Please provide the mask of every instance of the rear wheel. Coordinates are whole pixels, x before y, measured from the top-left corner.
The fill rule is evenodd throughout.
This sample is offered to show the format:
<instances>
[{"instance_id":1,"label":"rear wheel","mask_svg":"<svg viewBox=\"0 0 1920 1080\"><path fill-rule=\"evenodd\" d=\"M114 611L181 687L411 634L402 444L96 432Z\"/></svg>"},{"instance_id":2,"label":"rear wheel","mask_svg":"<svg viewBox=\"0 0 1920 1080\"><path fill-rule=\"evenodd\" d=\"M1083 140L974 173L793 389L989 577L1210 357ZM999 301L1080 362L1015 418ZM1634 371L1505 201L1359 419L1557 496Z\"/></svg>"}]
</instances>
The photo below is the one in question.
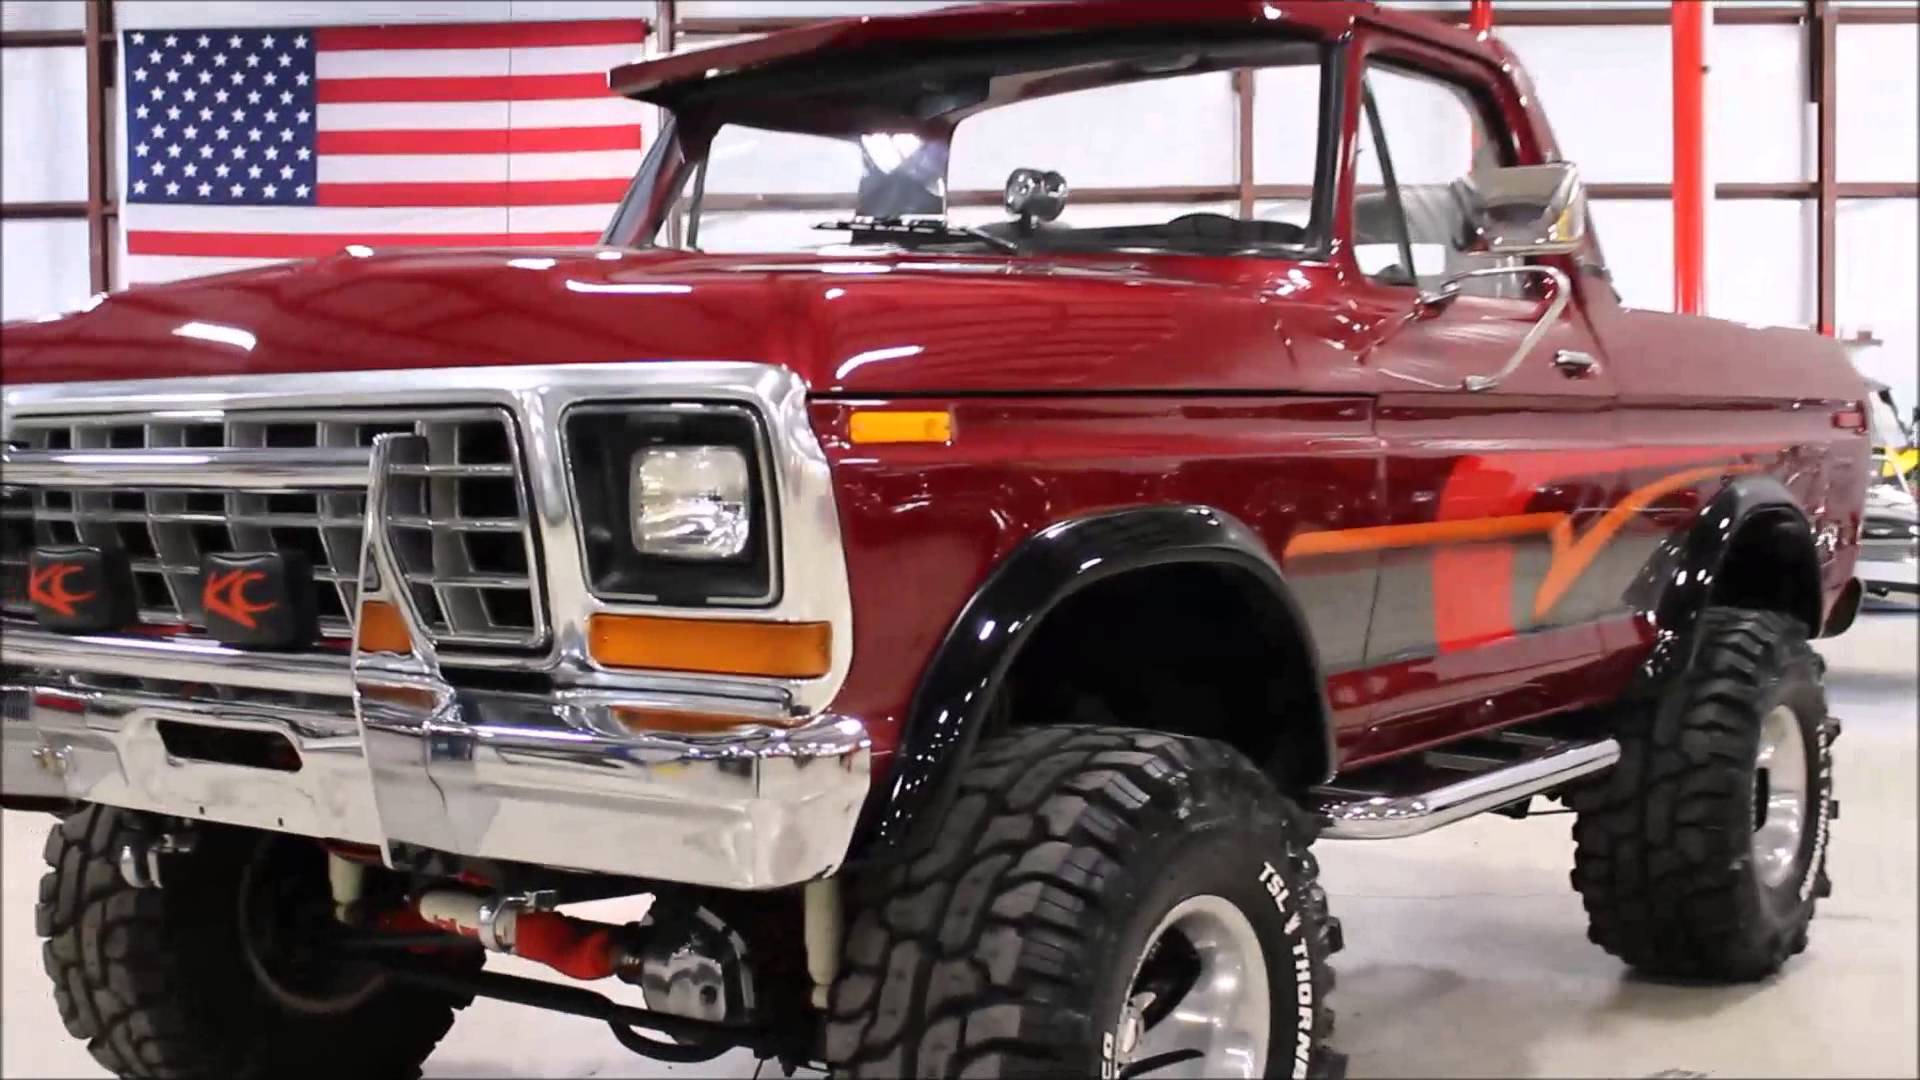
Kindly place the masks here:
<instances>
[{"instance_id":1,"label":"rear wheel","mask_svg":"<svg viewBox=\"0 0 1920 1080\"><path fill-rule=\"evenodd\" d=\"M856 1076L1325 1076L1343 1072L1344 1060L1326 1046L1333 1015L1324 1002L1333 981L1324 961L1336 934L1313 876L1308 820L1250 762L1220 743L1115 728L1061 727L1020 731L990 741L977 752L938 840L924 856L854 883L855 912L826 1027L828 1057L840 1074Z\"/></svg>"},{"instance_id":2,"label":"rear wheel","mask_svg":"<svg viewBox=\"0 0 1920 1080\"><path fill-rule=\"evenodd\" d=\"M1655 706L1626 719L1619 732L1622 759L1606 777L1569 795L1578 813L1573 883L1585 899L1592 940L1640 970L1661 975L1733 981L1764 978L1805 948L1816 901L1830 891L1823 863L1832 807L1831 742L1837 727L1827 715L1819 661L1798 621L1777 613L1715 607L1703 615L1701 643L1694 665Z\"/></svg>"},{"instance_id":3,"label":"rear wheel","mask_svg":"<svg viewBox=\"0 0 1920 1080\"><path fill-rule=\"evenodd\" d=\"M136 888L124 880L117 861L123 847L146 838L148 819L125 811L93 805L64 819L49 835L36 915L45 964L65 1026L105 1068L122 1077L413 1077L466 1000L389 982L374 973L341 964L340 955L326 948L330 903L324 851L314 842L215 826L195 830L192 851L165 857L162 888Z\"/></svg>"}]
</instances>

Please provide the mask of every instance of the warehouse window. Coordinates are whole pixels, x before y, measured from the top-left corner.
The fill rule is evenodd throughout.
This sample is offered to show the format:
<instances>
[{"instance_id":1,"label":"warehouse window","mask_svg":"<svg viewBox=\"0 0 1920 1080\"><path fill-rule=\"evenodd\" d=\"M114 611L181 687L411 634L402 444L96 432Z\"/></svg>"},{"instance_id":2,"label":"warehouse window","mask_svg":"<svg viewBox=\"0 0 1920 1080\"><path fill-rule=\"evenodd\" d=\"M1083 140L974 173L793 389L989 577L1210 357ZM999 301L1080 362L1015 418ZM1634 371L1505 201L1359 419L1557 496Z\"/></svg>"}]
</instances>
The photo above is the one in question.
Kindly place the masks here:
<instances>
[{"instance_id":1,"label":"warehouse window","mask_svg":"<svg viewBox=\"0 0 1920 1080\"><path fill-rule=\"evenodd\" d=\"M1512 261L1464 251L1469 232L1463 183L1475 169L1501 165L1503 153L1473 96L1460 86L1397 67L1375 65L1367 74L1356 166L1355 253L1363 271L1382 283L1434 288L1450 276L1471 269L1506 264ZM1518 279L1499 277L1463 282L1463 291L1485 295L1520 295Z\"/></svg>"}]
</instances>

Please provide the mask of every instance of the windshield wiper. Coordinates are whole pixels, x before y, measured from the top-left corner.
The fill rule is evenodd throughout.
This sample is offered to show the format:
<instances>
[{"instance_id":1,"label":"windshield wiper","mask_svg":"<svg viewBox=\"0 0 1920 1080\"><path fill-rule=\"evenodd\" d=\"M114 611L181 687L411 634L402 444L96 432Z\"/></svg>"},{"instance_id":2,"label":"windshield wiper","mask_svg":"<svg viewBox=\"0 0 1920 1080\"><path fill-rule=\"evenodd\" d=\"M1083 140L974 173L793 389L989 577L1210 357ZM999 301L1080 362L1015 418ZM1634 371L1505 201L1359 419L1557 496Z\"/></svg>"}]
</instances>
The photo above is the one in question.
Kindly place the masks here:
<instances>
[{"instance_id":1,"label":"windshield wiper","mask_svg":"<svg viewBox=\"0 0 1920 1080\"><path fill-rule=\"evenodd\" d=\"M935 241L956 239L965 237L977 240L1004 251L1017 254L1020 250L1019 245L1012 240L994 235L976 227L952 225L939 218L920 218L914 219L861 217L819 223L813 226L814 230L866 233L899 238L922 238Z\"/></svg>"}]
</instances>

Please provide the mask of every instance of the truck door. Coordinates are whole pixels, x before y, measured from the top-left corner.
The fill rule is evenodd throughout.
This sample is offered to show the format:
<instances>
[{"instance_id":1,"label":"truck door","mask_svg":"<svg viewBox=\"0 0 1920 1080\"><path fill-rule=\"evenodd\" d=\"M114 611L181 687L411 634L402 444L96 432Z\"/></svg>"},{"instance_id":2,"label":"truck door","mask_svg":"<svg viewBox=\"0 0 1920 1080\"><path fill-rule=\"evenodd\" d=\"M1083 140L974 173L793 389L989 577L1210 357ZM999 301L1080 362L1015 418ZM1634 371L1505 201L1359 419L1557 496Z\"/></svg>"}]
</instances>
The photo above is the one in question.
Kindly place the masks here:
<instances>
[{"instance_id":1,"label":"truck door","mask_svg":"<svg viewBox=\"0 0 1920 1080\"><path fill-rule=\"evenodd\" d=\"M1581 287L1572 258L1502 259L1466 253L1467 220L1458 183L1478 166L1523 163L1502 122L1500 94L1512 88L1454 55L1376 35L1364 52L1351 200L1351 247L1361 276L1354 302L1380 333L1366 360L1378 379L1377 432L1387 456L1380 575L1366 651L1365 696L1371 704L1367 730L1346 746L1350 759L1365 759L1556 709L1577 700L1603 651L1596 616L1613 605L1581 593L1577 563L1590 554L1578 544L1615 495L1613 379L1576 294L1555 304L1555 293ZM1422 307L1415 298L1444 288L1458 290L1452 301ZM1566 275L1554 285L1547 267Z\"/></svg>"}]
</instances>

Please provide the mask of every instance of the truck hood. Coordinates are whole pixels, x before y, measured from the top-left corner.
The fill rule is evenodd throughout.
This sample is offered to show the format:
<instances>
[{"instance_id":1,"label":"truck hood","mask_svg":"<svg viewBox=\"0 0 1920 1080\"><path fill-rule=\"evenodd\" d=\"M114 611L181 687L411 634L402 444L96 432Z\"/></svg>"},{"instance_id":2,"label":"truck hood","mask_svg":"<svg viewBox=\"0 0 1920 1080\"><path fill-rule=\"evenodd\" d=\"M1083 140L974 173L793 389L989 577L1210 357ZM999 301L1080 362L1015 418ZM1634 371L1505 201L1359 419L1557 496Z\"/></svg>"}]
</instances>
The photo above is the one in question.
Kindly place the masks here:
<instances>
[{"instance_id":1,"label":"truck hood","mask_svg":"<svg viewBox=\"0 0 1920 1080\"><path fill-rule=\"evenodd\" d=\"M1170 276L1169 263L1204 268L1208 260L1163 258L1153 267L1109 259L1076 261L912 255L878 257L726 256L608 249L442 251L338 256L134 289L97 298L78 313L0 328L0 370L9 384L148 378L627 361L751 360L786 365L818 392L873 393L1076 389L1272 389L1273 366L1246 362L1285 354L1275 309L1249 284ZM1266 367L1266 387L1245 385Z\"/></svg>"}]
</instances>

